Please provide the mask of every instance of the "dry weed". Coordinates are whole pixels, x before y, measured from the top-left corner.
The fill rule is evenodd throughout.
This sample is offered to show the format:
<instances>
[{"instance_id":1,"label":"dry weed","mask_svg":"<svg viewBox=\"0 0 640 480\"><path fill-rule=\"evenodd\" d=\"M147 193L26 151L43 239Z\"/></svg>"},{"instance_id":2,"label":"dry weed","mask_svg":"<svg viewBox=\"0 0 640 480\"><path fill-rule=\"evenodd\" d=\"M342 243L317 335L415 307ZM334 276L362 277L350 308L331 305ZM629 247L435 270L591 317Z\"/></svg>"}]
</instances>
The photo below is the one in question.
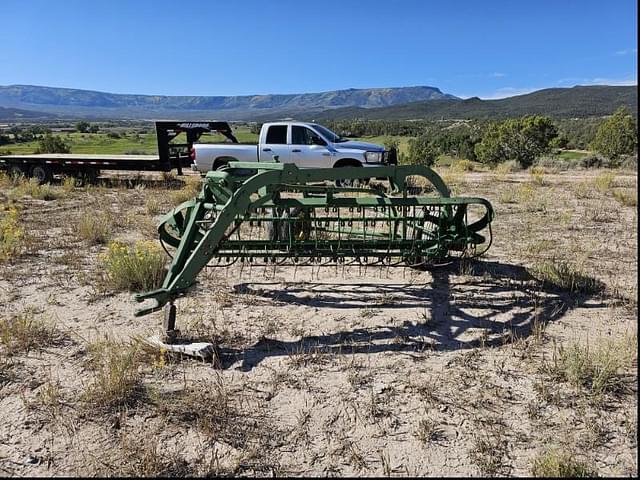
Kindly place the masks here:
<instances>
[{"instance_id":1,"label":"dry weed","mask_svg":"<svg viewBox=\"0 0 640 480\"><path fill-rule=\"evenodd\" d=\"M90 244L104 244L111 238L114 223L112 214L108 210L100 211L93 211L89 210L82 213L76 225L76 231L79 238L86 241Z\"/></svg>"},{"instance_id":2,"label":"dry weed","mask_svg":"<svg viewBox=\"0 0 640 480\"><path fill-rule=\"evenodd\" d=\"M126 344L106 338L90 344L87 349L89 354L89 366L93 370L92 381L81 395L81 399L88 410L95 412L110 413L124 408L137 406L145 400L148 394L147 389L143 382L143 375L141 369L144 361L148 360L146 352L137 344Z\"/></svg>"},{"instance_id":3,"label":"dry weed","mask_svg":"<svg viewBox=\"0 0 640 480\"><path fill-rule=\"evenodd\" d=\"M554 349L552 359L543 364L542 371L561 381L565 381L577 388L585 390L597 397L605 393L616 393L628 390L622 371L637 361L637 337L632 334L628 334L619 340L603 340L594 348L588 344L583 345L576 343L571 344L567 347L560 346Z\"/></svg>"},{"instance_id":4,"label":"dry weed","mask_svg":"<svg viewBox=\"0 0 640 480\"><path fill-rule=\"evenodd\" d=\"M531 469L531 473L534 477L551 478L569 478L592 477L597 476L595 470L583 462L576 460L574 456L568 452L555 449L544 452L535 458Z\"/></svg>"},{"instance_id":5,"label":"dry weed","mask_svg":"<svg viewBox=\"0 0 640 480\"><path fill-rule=\"evenodd\" d=\"M616 175L612 172L603 172L597 176L594 180L594 185L596 189L601 193L607 193L611 188L613 184Z\"/></svg>"},{"instance_id":6,"label":"dry weed","mask_svg":"<svg viewBox=\"0 0 640 480\"><path fill-rule=\"evenodd\" d=\"M182 189L171 192L171 200L174 205L177 205L186 201L192 199L198 195L200 191L202 183L200 176L187 176L184 187Z\"/></svg>"},{"instance_id":7,"label":"dry weed","mask_svg":"<svg viewBox=\"0 0 640 480\"><path fill-rule=\"evenodd\" d=\"M572 292L590 294L601 292L603 286L601 282L585 273L582 269L572 263L562 260L552 260L538 263L533 266L530 271L538 280L558 288Z\"/></svg>"},{"instance_id":8,"label":"dry weed","mask_svg":"<svg viewBox=\"0 0 640 480\"><path fill-rule=\"evenodd\" d=\"M40 350L58 343L65 338L56 328L45 321L35 318L35 314L32 310L28 309L18 314L0 318L0 345L3 355L11 356L20 353L26 353L35 349Z\"/></svg>"},{"instance_id":9,"label":"dry weed","mask_svg":"<svg viewBox=\"0 0 640 480\"><path fill-rule=\"evenodd\" d=\"M107 252L100 254L99 259L105 271L104 281L106 286L114 290L144 291L156 288L160 285L164 277L166 260L164 252L156 243L149 241L138 241L132 247L120 242L114 242L109 243Z\"/></svg>"},{"instance_id":10,"label":"dry weed","mask_svg":"<svg viewBox=\"0 0 640 480\"><path fill-rule=\"evenodd\" d=\"M0 262L10 261L21 254L25 247L25 232L19 221L19 211L16 207L11 207L5 211L0 211Z\"/></svg>"},{"instance_id":11,"label":"dry weed","mask_svg":"<svg viewBox=\"0 0 640 480\"><path fill-rule=\"evenodd\" d=\"M620 204L624 206L633 207L637 206L637 196L638 198L637 190L635 191L628 190L622 189L613 189L613 196Z\"/></svg>"},{"instance_id":12,"label":"dry weed","mask_svg":"<svg viewBox=\"0 0 640 480\"><path fill-rule=\"evenodd\" d=\"M532 178L532 182L537 185L542 187L545 183L544 177L545 173L545 169L542 167L536 166L534 166L530 168L530 174Z\"/></svg>"}]
</instances>

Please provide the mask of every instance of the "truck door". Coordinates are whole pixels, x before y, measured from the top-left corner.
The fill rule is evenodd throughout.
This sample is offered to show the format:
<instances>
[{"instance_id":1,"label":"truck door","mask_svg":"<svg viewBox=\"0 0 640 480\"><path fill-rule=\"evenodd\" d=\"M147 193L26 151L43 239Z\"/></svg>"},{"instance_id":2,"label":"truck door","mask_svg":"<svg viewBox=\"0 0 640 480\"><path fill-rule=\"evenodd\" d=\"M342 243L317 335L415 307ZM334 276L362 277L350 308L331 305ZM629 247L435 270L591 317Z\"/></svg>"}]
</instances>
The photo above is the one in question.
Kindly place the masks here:
<instances>
[{"instance_id":1,"label":"truck door","mask_svg":"<svg viewBox=\"0 0 640 480\"><path fill-rule=\"evenodd\" d=\"M304 126L298 126L294 125L292 129L291 154L291 162L302 168L308 167L323 168L330 168L332 159L329 151L324 140L314 131Z\"/></svg>"},{"instance_id":2,"label":"truck door","mask_svg":"<svg viewBox=\"0 0 640 480\"><path fill-rule=\"evenodd\" d=\"M265 142L259 146L259 161L267 162L272 160L273 155L278 155L280 163L290 163L290 147L287 143L287 125L270 125L266 134Z\"/></svg>"}]
</instances>

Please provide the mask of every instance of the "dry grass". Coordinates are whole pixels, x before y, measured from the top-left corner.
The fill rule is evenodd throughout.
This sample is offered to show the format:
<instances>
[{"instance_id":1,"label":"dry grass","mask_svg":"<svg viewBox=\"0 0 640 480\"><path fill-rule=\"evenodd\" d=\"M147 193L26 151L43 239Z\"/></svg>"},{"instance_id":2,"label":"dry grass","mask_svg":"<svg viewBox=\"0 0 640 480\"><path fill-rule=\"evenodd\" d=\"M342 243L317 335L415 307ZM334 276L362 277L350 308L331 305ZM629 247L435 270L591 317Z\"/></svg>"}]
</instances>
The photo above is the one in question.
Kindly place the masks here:
<instances>
[{"instance_id":1,"label":"dry grass","mask_svg":"<svg viewBox=\"0 0 640 480\"><path fill-rule=\"evenodd\" d=\"M546 451L534 459L530 474L535 477L550 478L570 478L593 477L597 476L595 470L587 464L578 460L570 453L556 449Z\"/></svg>"},{"instance_id":2,"label":"dry grass","mask_svg":"<svg viewBox=\"0 0 640 480\"><path fill-rule=\"evenodd\" d=\"M82 213L76 226L76 230L78 237L92 245L97 244L104 244L108 242L112 234L113 226L113 216L108 210L98 211L89 210Z\"/></svg>"},{"instance_id":3,"label":"dry grass","mask_svg":"<svg viewBox=\"0 0 640 480\"><path fill-rule=\"evenodd\" d=\"M495 166L494 171L496 174L501 175L509 174L515 172L520 169L516 161L507 161L498 164Z\"/></svg>"},{"instance_id":4,"label":"dry grass","mask_svg":"<svg viewBox=\"0 0 640 480\"><path fill-rule=\"evenodd\" d=\"M121 477L182 477L194 475L193 469L181 454L163 447L159 438L161 431L153 435L142 438L123 435L120 440L116 450L116 454L111 459L101 458L92 469L95 476L109 476L113 475Z\"/></svg>"},{"instance_id":5,"label":"dry grass","mask_svg":"<svg viewBox=\"0 0 640 480\"><path fill-rule=\"evenodd\" d=\"M535 166L530 168L530 173L532 180L533 183L539 186L543 186L545 183L544 174L545 176L545 170L543 167Z\"/></svg>"},{"instance_id":6,"label":"dry grass","mask_svg":"<svg viewBox=\"0 0 640 480\"><path fill-rule=\"evenodd\" d=\"M3 171L0 171L0 188L8 188L12 186L13 184L13 179Z\"/></svg>"},{"instance_id":7,"label":"dry grass","mask_svg":"<svg viewBox=\"0 0 640 480\"><path fill-rule=\"evenodd\" d=\"M74 177L65 177L62 182L62 185L61 185L63 192L67 195L71 194L75 189L78 185L78 180Z\"/></svg>"},{"instance_id":8,"label":"dry grass","mask_svg":"<svg viewBox=\"0 0 640 480\"><path fill-rule=\"evenodd\" d=\"M119 242L110 242L107 252L100 254L99 258L105 273L104 282L106 287L115 290L143 291L157 288L161 283L165 274L166 255L156 243L149 241L138 241L132 246Z\"/></svg>"},{"instance_id":9,"label":"dry grass","mask_svg":"<svg viewBox=\"0 0 640 480\"><path fill-rule=\"evenodd\" d=\"M561 345L554 349L552 359L543 365L542 370L557 380L564 381L597 397L605 393L619 393L627 390L627 385L624 381L623 371L630 368L633 363L637 362L637 335L628 334L618 341L602 340L596 347L574 343L566 347Z\"/></svg>"},{"instance_id":10,"label":"dry grass","mask_svg":"<svg viewBox=\"0 0 640 480\"><path fill-rule=\"evenodd\" d=\"M500 203L513 204L519 204L528 205L535 201L539 202L540 198L536 196L536 191L535 186L531 183L523 183L516 188L502 191L499 196Z\"/></svg>"},{"instance_id":11,"label":"dry grass","mask_svg":"<svg viewBox=\"0 0 640 480\"><path fill-rule=\"evenodd\" d=\"M572 292L590 294L601 292L603 288L603 284L586 273L579 267L570 262L563 260L553 260L549 261L545 261L535 264L530 270L534 277L545 283L560 289Z\"/></svg>"},{"instance_id":12,"label":"dry grass","mask_svg":"<svg viewBox=\"0 0 640 480\"><path fill-rule=\"evenodd\" d=\"M186 178L184 187L182 189L171 192L171 202L175 205L177 205L193 198L197 196L201 190L202 182L201 178L198 176L187 176Z\"/></svg>"},{"instance_id":13,"label":"dry grass","mask_svg":"<svg viewBox=\"0 0 640 480\"><path fill-rule=\"evenodd\" d=\"M20 213L16 207L11 207L5 211L0 211L0 263L12 260L19 255L25 249L25 232L19 221Z\"/></svg>"},{"instance_id":14,"label":"dry grass","mask_svg":"<svg viewBox=\"0 0 640 480\"><path fill-rule=\"evenodd\" d=\"M635 316L634 305L608 306L610 295L591 299L558 290L598 292L595 278L630 295L635 283L635 230L628 228L635 211L616 204L615 192L636 189L623 174L605 196L596 191L593 171L559 176L547 171L541 186L525 171L494 184L491 173L467 173L469 181L460 194L490 198L500 213L493 226L496 241L489 256L452 268L414 276L410 271L375 269L358 273L329 269L309 272L281 267L268 274L259 268L204 269L192 294L179 301L179 327L202 340L215 334L225 358L224 369L214 370L207 364L143 351L125 342L78 349L48 349L37 356L5 355L5 345L0 343L0 383L10 402L25 397L35 408L4 412L8 422L37 424L38 432L16 430L16 450L6 462L19 462L52 431L58 448L52 453L55 472L128 476L233 474L268 475L273 464L292 475L362 475L368 473L395 475L505 475L532 471L534 453L545 451L550 436L579 447L579 459L588 458L603 474L624 475L631 471L637 427L633 355L622 361L610 359L628 347L610 346L599 340L577 347L563 339L579 330L594 339L598 331L618 335ZM131 278L140 271L134 245L121 243L122 253L106 247L85 248L73 237L70 242L48 225L62 226L70 211L79 217L84 208L108 208L118 216L114 229L123 239L158 238L149 225L151 216L169 207L172 191L148 181L146 188L78 188L54 205L20 198L24 215L16 224L37 238L38 250L31 260L0 265L0 302L14 312L25 304L40 302L63 326L88 336L114 327L124 339L160 324L160 312L142 320L125 318L135 306L126 295L104 298L87 291L84 279L101 272L110 256L114 278ZM573 472L562 459L555 464L543 455L536 460L535 474ZM543 272L538 278L556 286L550 289L531 279L520 266L533 264ZM583 179L593 196L576 201L570 188ZM46 464L20 466L22 473L46 474ZM512 344L501 344L501 332L512 330ZM140 289L123 280L113 290ZM510 193L514 205L500 204L503 192ZM415 341L435 346L432 351L411 346ZM595 210L613 212L605 223ZM398 445L419 450L406 457ZM480 348L464 349L465 342L479 342ZM531 211L544 200L548 211ZM183 180L165 179L175 189ZM1 191L2 200L13 184L9 183Z\"/></svg>"},{"instance_id":15,"label":"dry grass","mask_svg":"<svg viewBox=\"0 0 640 480\"><path fill-rule=\"evenodd\" d=\"M633 191L634 190L620 189L613 189L613 195L614 199L624 206L631 207L637 207L637 190Z\"/></svg>"},{"instance_id":16,"label":"dry grass","mask_svg":"<svg viewBox=\"0 0 640 480\"><path fill-rule=\"evenodd\" d=\"M475 437L473 446L470 452L471 459L478 468L482 476L494 476L507 473L506 470L508 466L504 463L503 459L507 450L507 442L500 425L497 426L491 430L485 430L477 434Z\"/></svg>"},{"instance_id":17,"label":"dry grass","mask_svg":"<svg viewBox=\"0 0 640 480\"><path fill-rule=\"evenodd\" d=\"M174 393L170 396L160 394L155 401L158 412L172 422L196 427L204 433L214 438L221 439L233 444L241 444L244 436L248 433L251 428L247 418L239 414L234 401L227 392L220 376L213 382L196 382L188 386L183 390Z\"/></svg>"},{"instance_id":18,"label":"dry grass","mask_svg":"<svg viewBox=\"0 0 640 480\"><path fill-rule=\"evenodd\" d=\"M436 441L440 440L443 436L442 430L438 422L430 418L426 417L419 420L416 430L415 434L418 439L422 442L426 444Z\"/></svg>"},{"instance_id":19,"label":"dry grass","mask_svg":"<svg viewBox=\"0 0 640 480\"><path fill-rule=\"evenodd\" d=\"M56 190L48 184L40 185L36 179L31 179L20 182L16 187L16 193L19 195L26 195L30 196L34 199L49 201L61 197L60 192Z\"/></svg>"},{"instance_id":20,"label":"dry grass","mask_svg":"<svg viewBox=\"0 0 640 480\"><path fill-rule=\"evenodd\" d=\"M20 313L5 317L0 317L0 345L2 354L9 356L21 353L26 353L32 350L41 350L59 343L64 337L56 328L45 321L36 318L32 310L27 309Z\"/></svg>"},{"instance_id":21,"label":"dry grass","mask_svg":"<svg viewBox=\"0 0 640 480\"><path fill-rule=\"evenodd\" d=\"M475 164L471 161L466 159L462 159L452 163L452 164L450 168L454 171L459 172L471 172L475 170Z\"/></svg>"},{"instance_id":22,"label":"dry grass","mask_svg":"<svg viewBox=\"0 0 640 480\"><path fill-rule=\"evenodd\" d=\"M589 199L594 198L596 191L593 182L587 181L583 181L572 185L572 189L574 196L578 199Z\"/></svg>"},{"instance_id":23,"label":"dry grass","mask_svg":"<svg viewBox=\"0 0 640 480\"><path fill-rule=\"evenodd\" d=\"M456 170L450 168L442 173L441 177L447 186L451 189L452 193L456 195L460 192L457 191L464 185L465 181L464 171Z\"/></svg>"},{"instance_id":24,"label":"dry grass","mask_svg":"<svg viewBox=\"0 0 640 480\"><path fill-rule=\"evenodd\" d=\"M93 372L93 380L81 395L81 399L87 411L108 413L129 407L134 407L142 403L147 397L147 389L143 382L142 364L148 360L148 356L138 343L128 344L105 338L89 345L87 349L89 356L89 366Z\"/></svg>"},{"instance_id":25,"label":"dry grass","mask_svg":"<svg viewBox=\"0 0 640 480\"><path fill-rule=\"evenodd\" d=\"M155 195L147 196L145 203L145 208L146 212L150 215L156 215L164 212L164 203L160 197Z\"/></svg>"},{"instance_id":26,"label":"dry grass","mask_svg":"<svg viewBox=\"0 0 640 480\"><path fill-rule=\"evenodd\" d=\"M615 179L616 174L612 172L603 172L597 176L594 180L594 185L596 189L601 193L607 193L611 188Z\"/></svg>"}]
</instances>

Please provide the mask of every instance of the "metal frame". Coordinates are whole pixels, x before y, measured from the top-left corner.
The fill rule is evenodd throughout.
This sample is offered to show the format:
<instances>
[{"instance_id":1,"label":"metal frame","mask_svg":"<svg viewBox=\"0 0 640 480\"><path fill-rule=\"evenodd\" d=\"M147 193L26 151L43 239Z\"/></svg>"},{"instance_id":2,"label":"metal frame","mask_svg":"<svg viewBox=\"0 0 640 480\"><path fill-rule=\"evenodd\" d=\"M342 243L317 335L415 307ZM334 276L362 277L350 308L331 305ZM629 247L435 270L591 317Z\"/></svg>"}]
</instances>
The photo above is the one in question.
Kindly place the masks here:
<instances>
[{"instance_id":1,"label":"metal frame","mask_svg":"<svg viewBox=\"0 0 640 480\"><path fill-rule=\"evenodd\" d=\"M262 259L266 264L303 263L322 265L332 262L390 266L401 265L419 267L450 261L458 256L483 254L491 243L490 224L494 217L493 207L486 199L472 197L451 197L449 189L439 175L428 167L416 165L363 168L349 167L337 169L300 169L293 164L234 162L224 170L208 172L198 197L180 205L162 218L158 228L161 241L176 250L161 288L134 296L137 302L152 300L151 305L136 312L136 316L146 315L167 305L168 309L164 324L167 332L175 330L175 307L172 302L195 283L196 276L214 258L224 266L240 259L247 261ZM343 188L317 183L345 179L365 181L373 177L389 179L391 196L379 188ZM436 196L409 196L411 176L425 177ZM241 231L257 227L262 234L259 238L242 238ZM473 221L468 220L468 211L473 205L484 213ZM487 227L489 231L489 239L479 233ZM487 247L479 253L475 248L481 245Z\"/></svg>"}]
</instances>

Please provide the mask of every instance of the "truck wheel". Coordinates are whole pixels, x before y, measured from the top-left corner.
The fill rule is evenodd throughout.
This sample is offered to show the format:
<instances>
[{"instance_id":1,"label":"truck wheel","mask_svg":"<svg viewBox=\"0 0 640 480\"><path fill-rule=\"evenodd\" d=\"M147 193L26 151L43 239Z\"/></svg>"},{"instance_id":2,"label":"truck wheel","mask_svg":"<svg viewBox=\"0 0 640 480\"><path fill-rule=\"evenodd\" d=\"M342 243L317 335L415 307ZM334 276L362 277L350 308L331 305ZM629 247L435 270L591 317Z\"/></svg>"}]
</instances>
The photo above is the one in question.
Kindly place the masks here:
<instances>
[{"instance_id":1,"label":"truck wheel","mask_svg":"<svg viewBox=\"0 0 640 480\"><path fill-rule=\"evenodd\" d=\"M221 160L217 160L214 164L213 169L216 170L220 170L228 166L228 161Z\"/></svg>"},{"instance_id":2,"label":"truck wheel","mask_svg":"<svg viewBox=\"0 0 640 480\"><path fill-rule=\"evenodd\" d=\"M295 207L289 213L280 209L272 208L272 216L281 216L284 220L275 220L267 223L267 235L270 241L283 241L288 242L292 234L294 239L307 240L311 237L312 224L308 218L308 214L304 212L301 208ZM293 222L286 221L287 218L296 218L297 220ZM291 225L291 230L288 226Z\"/></svg>"},{"instance_id":3,"label":"truck wheel","mask_svg":"<svg viewBox=\"0 0 640 480\"><path fill-rule=\"evenodd\" d=\"M34 165L31 169L30 173L31 177L35 178L39 184L50 183L53 177L51 169L45 165Z\"/></svg>"},{"instance_id":4,"label":"truck wheel","mask_svg":"<svg viewBox=\"0 0 640 480\"><path fill-rule=\"evenodd\" d=\"M361 187L365 182L364 180L360 179L352 179L336 179L335 182L336 187L357 188ZM347 163L336 166L335 168L355 167L362 168L362 164L355 162L353 163Z\"/></svg>"}]
</instances>

